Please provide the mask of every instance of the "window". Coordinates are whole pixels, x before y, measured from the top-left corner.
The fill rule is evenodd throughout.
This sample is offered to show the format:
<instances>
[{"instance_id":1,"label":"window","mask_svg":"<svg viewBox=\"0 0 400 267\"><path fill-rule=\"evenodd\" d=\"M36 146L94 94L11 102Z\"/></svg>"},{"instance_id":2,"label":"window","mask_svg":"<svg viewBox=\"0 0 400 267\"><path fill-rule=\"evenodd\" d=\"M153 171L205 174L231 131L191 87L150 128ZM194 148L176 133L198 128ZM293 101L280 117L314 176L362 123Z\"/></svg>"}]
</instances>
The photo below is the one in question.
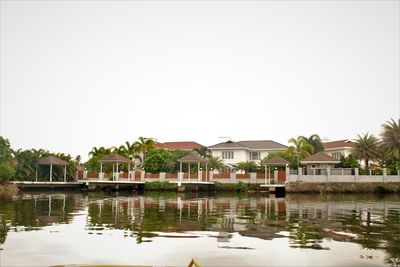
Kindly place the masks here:
<instances>
[{"instance_id":1,"label":"window","mask_svg":"<svg viewBox=\"0 0 400 267\"><path fill-rule=\"evenodd\" d=\"M234 157L234 152L232 151L223 151L222 154L222 159L233 159Z\"/></svg>"},{"instance_id":2,"label":"window","mask_svg":"<svg viewBox=\"0 0 400 267\"><path fill-rule=\"evenodd\" d=\"M339 152L334 152L336 153L332 153L332 157L336 158L336 159L340 160L342 154Z\"/></svg>"},{"instance_id":3,"label":"window","mask_svg":"<svg viewBox=\"0 0 400 267\"><path fill-rule=\"evenodd\" d=\"M250 152L250 160L260 160L260 152Z\"/></svg>"}]
</instances>

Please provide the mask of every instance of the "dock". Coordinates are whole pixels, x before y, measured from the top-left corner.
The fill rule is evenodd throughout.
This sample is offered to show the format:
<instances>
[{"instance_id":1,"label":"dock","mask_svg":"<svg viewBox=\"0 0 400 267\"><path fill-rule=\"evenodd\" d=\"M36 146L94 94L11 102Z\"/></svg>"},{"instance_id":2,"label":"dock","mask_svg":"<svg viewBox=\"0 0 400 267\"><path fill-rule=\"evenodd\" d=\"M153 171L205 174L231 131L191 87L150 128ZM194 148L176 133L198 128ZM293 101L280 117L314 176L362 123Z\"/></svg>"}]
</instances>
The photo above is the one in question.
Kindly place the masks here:
<instances>
[{"instance_id":1,"label":"dock","mask_svg":"<svg viewBox=\"0 0 400 267\"><path fill-rule=\"evenodd\" d=\"M82 180L84 181L72 182L58 182L26 181L13 181L9 182L16 185L19 189L24 190L51 190L55 189L70 190L70 189L81 190L95 191L99 189L108 188L112 190L135 190L142 189L145 183L140 181L117 181L95 180Z\"/></svg>"}]
</instances>

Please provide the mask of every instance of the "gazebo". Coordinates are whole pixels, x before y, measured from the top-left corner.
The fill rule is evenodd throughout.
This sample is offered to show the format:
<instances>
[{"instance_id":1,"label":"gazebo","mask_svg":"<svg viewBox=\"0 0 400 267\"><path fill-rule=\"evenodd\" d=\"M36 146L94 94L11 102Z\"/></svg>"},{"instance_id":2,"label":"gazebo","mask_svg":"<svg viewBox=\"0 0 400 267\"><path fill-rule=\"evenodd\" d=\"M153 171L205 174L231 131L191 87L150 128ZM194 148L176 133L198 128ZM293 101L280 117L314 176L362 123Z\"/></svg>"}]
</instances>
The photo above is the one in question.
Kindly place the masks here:
<instances>
[{"instance_id":1,"label":"gazebo","mask_svg":"<svg viewBox=\"0 0 400 267\"><path fill-rule=\"evenodd\" d=\"M265 161L265 184L267 184L267 177L268 179L268 185L270 182L270 166L274 167L279 166L286 166L290 163L289 162L281 157L277 156L273 157L272 158ZM268 172L267 170L268 168Z\"/></svg>"},{"instance_id":2,"label":"gazebo","mask_svg":"<svg viewBox=\"0 0 400 267\"><path fill-rule=\"evenodd\" d=\"M190 168L191 164L197 164L198 174L200 170L200 165L201 163L205 163L206 165L206 181L207 179L207 168L208 160L202 157L196 152L192 152L187 155L177 160L180 164L180 173L182 173L182 165L183 163L187 163L188 165L188 178L190 182Z\"/></svg>"},{"instance_id":3,"label":"gazebo","mask_svg":"<svg viewBox=\"0 0 400 267\"><path fill-rule=\"evenodd\" d=\"M121 163L128 164L128 173L129 173L131 166L131 164L134 164L134 162L116 153L113 154L105 157L99 160L100 164L100 179L103 179L103 173L102 171L103 167L103 163L113 163L113 181L114 179L114 163L116 163L116 179L118 182L119 178L119 164Z\"/></svg>"},{"instance_id":4,"label":"gazebo","mask_svg":"<svg viewBox=\"0 0 400 267\"><path fill-rule=\"evenodd\" d=\"M67 162L60 159L56 157L51 155L52 156L49 156L41 158L37 161L36 174L36 183L38 180L38 166L41 165L50 165L50 182L52 182L52 175L53 165L58 166L64 166L64 182L66 182L66 167L68 164Z\"/></svg>"}]
</instances>

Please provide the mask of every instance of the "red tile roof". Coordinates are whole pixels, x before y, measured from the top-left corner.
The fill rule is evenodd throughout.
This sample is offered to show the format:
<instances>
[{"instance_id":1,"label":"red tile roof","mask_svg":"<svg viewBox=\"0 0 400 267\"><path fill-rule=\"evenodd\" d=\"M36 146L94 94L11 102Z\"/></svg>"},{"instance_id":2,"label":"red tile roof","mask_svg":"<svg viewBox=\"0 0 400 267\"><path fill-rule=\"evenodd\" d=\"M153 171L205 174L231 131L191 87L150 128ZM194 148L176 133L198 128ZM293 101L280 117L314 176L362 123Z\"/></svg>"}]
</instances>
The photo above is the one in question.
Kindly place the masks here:
<instances>
[{"instance_id":1,"label":"red tile roof","mask_svg":"<svg viewBox=\"0 0 400 267\"><path fill-rule=\"evenodd\" d=\"M324 148L327 149L339 148L348 147L353 147L353 143L350 140L346 139L344 140L340 140L328 142L323 143Z\"/></svg>"},{"instance_id":2,"label":"red tile roof","mask_svg":"<svg viewBox=\"0 0 400 267\"><path fill-rule=\"evenodd\" d=\"M161 143L157 142L156 145L157 148L164 148L174 150L192 150L196 148L201 148L202 146L202 145L196 142L192 141L180 141L178 142L167 142Z\"/></svg>"}]
</instances>

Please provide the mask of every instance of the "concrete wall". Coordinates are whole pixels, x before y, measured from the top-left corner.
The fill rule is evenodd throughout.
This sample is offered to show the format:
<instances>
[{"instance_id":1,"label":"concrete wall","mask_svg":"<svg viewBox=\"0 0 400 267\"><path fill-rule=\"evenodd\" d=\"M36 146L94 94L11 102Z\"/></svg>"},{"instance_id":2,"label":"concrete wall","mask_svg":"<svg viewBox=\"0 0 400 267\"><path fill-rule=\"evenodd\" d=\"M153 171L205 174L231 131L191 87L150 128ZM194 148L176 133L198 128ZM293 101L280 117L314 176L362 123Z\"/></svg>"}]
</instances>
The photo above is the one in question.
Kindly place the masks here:
<instances>
[{"instance_id":1,"label":"concrete wall","mask_svg":"<svg viewBox=\"0 0 400 267\"><path fill-rule=\"evenodd\" d=\"M383 182L400 182L400 176L396 175L389 175L385 176L381 175L371 175L373 176L365 175L334 175L330 176L326 175L295 175L291 174L287 179L287 182L295 182L297 181L314 183L337 182L345 182L360 183Z\"/></svg>"}]
</instances>

